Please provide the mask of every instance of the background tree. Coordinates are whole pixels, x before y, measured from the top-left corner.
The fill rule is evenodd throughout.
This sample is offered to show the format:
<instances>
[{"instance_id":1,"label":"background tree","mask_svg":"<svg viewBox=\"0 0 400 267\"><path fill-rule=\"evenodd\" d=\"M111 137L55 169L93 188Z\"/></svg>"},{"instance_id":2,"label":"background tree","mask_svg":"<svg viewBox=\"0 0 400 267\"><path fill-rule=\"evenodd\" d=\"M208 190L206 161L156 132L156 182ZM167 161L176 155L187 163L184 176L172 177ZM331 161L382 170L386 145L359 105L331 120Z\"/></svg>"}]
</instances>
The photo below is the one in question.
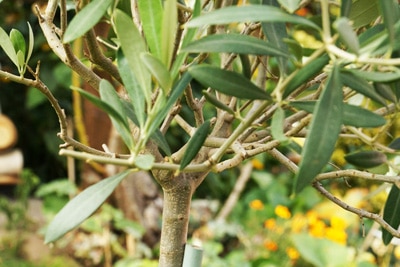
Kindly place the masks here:
<instances>
[{"instance_id":1,"label":"background tree","mask_svg":"<svg viewBox=\"0 0 400 267\"><path fill-rule=\"evenodd\" d=\"M400 73L398 68L399 8L397 1L343 1L339 2L285 1L263 0L240 6L230 1L194 1L187 3L173 0L157 1L114 1L110 0L76 1L76 13L70 22L67 18L67 2L49 1L45 9L35 8L42 31L52 51L90 86L99 93L99 98L75 86L71 87L107 113L124 144L123 148L105 146L102 150L91 147L73 138L68 132L69 123L57 100L40 77L40 63L34 71L28 64L33 50L33 34L30 30L28 43L16 29L8 33L0 29L0 46L17 68L18 74L1 70L0 77L36 88L48 98L60 122L61 155L88 161L119 166L122 170L88 188L72 200L53 220L46 233L46 242L52 242L81 223L96 210L128 175L139 170L150 171L163 190L164 201L160 250L160 266L181 266L187 236L190 202L194 192L210 172L218 173L236 166L261 153L268 153L294 173L293 194L298 195L306 187L310 185L331 201L362 218L371 218L383 226L383 241L388 244L393 236L400 236L397 230L400 220L396 215L399 208L398 169L391 157L397 155L398 141L390 131L397 121ZM382 216L350 206L330 193L327 186L335 180L352 178L378 181L393 184ZM355 169L342 169L329 163L337 143L358 140L345 158ZM175 123L191 137L186 144L173 150L165 137ZM72 49L71 42L82 36L88 49L85 56L93 68ZM110 33L104 38L97 37L93 29L100 19L110 24ZM316 39L317 46L306 46L294 37L299 33ZM315 10L306 18L292 13L310 4ZM389 166L391 175L374 173L369 169L382 165ZM299 164L288 157L290 149L302 155ZM305 139L303 147L296 145L295 138ZM94 68L100 68L108 76L99 75ZM215 109L211 114L204 112L206 106ZM372 7L373 13L366 14L365 6ZM55 19L59 13L60 23L56 26ZM107 47L106 52L100 48L100 44Z\"/></svg>"}]
</instances>

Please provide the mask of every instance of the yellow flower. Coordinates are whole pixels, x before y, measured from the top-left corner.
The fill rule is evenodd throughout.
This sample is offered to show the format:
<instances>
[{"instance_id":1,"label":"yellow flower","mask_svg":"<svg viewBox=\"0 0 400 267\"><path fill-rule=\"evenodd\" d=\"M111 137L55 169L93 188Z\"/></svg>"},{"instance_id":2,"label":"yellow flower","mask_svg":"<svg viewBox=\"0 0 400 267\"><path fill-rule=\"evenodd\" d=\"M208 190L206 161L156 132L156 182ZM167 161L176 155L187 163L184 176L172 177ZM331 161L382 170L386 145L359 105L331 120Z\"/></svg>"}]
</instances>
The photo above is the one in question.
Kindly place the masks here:
<instances>
[{"instance_id":1,"label":"yellow flower","mask_svg":"<svg viewBox=\"0 0 400 267\"><path fill-rule=\"evenodd\" d=\"M271 219L265 220L264 225L264 227L270 230L273 230L275 228L276 224L276 220L272 218Z\"/></svg>"},{"instance_id":2,"label":"yellow flower","mask_svg":"<svg viewBox=\"0 0 400 267\"><path fill-rule=\"evenodd\" d=\"M275 214L279 217L285 219L289 219L291 217L291 213L287 207L282 205L277 205L275 208Z\"/></svg>"},{"instance_id":3,"label":"yellow flower","mask_svg":"<svg viewBox=\"0 0 400 267\"><path fill-rule=\"evenodd\" d=\"M339 229L345 229L347 225L346 221L342 218L337 216L332 216L330 220L330 224L332 228Z\"/></svg>"},{"instance_id":4,"label":"yellow flower","mask_svg":"<svg viewBox=\"0 0 400 267\"><path fill-rule=\"evenodd\" d=\"M396 246L394 249L394 255L396 259L400 260L400 246Z\"/></svg>"},{"instance_id":5,"label":"yellow flower","mask_svg":"<svg viewBox=\"0 0 400 267\"><path fill-rule=\"evenodd\" d=\"M249 205L251 209L256 210L263 210L264 206L264 205L261 200L257 199L252 201L251 201Z\"/></svg>"},{"instance_id":6,"label":"yellow flower","mask_svg":"<svg viewBox=\"0 0 400 267\"><path fill-rule=\"evenodd\" d=\"M292 219L291 228L292 232L297 233L298 233L304 230L308 225L308 223L307 218L303 217L305 216L301 214L295 214Z\"/></svg>"},{"instance_id":7,"label":"yellow flower","mask_svg":"<svg viewBox=\"0 0 400 267\"><path fill-rule=\"evenodd\" d=\"M252 165L254 168L255 169L260 170L264 169L264 166L263 161L262 163L259 159L255 158L251 160Z\"/></svg>"},{"instance_id":8,"label":"yellow flower","mask_svg":"<svg viewBox=\"0 0 400 267\"><path fill-rule=\"evenodd\" d=\"M324 222L320 220L316 220L312 225L310 223L310 227L309 232L312 236L317 237L324 237L325 235L326 226Z\"/></svg>"},{"instance_id":9,"label":"yellow flower","mask_svg":"<svg viewBox=\"0 0 400 267\"><path fill-rule=\"evenodd\" d=\"M300 256L299 252L294 248L292 247L288 247L286 250L286 252L288 256L291 260L297 260Z\"/></svg>"},{"instance_id":10,"label":"yellow flower","mask_svg":"<svg viewBox=\"0 0 400 267\"><path fill-rule=\"evenodd\" d=\"M326 229L326 238L337 243L345 245L347 240L347 233L343 230L345 229L338 229L330 227Z\"/></svg>"},{"instance_id":11,"label":"yellow flower","mask_svg":"<svg viewBox=\"0 0 400 267\"><path fill-rule=\"evenodd\" d=\"M267 250L272 251L276 251L278 250L278 246L277 243L273 242L275 241L266 240L264 243L264 246Z\"/></svg>"}]
</instances>

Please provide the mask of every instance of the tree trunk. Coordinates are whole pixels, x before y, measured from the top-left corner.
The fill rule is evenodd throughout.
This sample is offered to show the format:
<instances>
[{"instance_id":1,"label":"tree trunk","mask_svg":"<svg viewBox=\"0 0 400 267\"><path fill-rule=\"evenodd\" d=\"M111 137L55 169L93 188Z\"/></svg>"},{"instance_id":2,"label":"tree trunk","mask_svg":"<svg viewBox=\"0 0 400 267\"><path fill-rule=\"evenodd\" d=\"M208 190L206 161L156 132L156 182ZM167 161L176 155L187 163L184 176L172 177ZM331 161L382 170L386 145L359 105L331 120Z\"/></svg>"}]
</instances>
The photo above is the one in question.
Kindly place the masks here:
<instances>
[{"instance_id":1,"label":"tree trunk","mask_svg":"<svg viewBox=\"0 0 400 267\"><path fill-rule=\"evenodd\" d=\"M163 187L164 197L164 202L162 222L161 240L160 245L160 252L159 267L178 267L182 266L184 251L184 247L187 240L190 206L191 200L193 193L197 187L204 178L206 174L203 173L189 174L182 173L176 177L172 174L170 174L168 181Z\"/></svg>"}]
</instances>

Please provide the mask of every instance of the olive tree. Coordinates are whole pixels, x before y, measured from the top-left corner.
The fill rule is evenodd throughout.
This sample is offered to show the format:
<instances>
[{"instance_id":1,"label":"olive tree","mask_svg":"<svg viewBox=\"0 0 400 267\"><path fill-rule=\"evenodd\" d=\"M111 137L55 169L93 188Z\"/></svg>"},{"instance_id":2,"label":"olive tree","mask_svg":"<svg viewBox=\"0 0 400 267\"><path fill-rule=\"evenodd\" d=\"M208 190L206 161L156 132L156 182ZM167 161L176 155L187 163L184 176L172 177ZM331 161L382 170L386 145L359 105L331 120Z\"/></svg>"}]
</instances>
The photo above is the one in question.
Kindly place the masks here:
<instances>
[{"instance_id":1,"label":"olive tree","mask_svg":"<svg viewBox=\"0 0 400 267\"><path fill-rule=\"evenodd\" d=\"M57 215L48 227L44 242L53 242L82 222L98 208L129 173L141 170L150 171L163 191L164 201L159 266L181 266L187 237L190 205L193 194L211 171L217 173L240 165L248 159L262 153L268 153L295 174L293 192L294 197L307 186L312 186L330 201L362 218L372 219L382 226L384 243L388 244L393 236L400 237L398 212L400 207L398 167L395 163L399 141L390 134L391 126L396 124L400 86L399 6L397 1L329 0L314 1L256 0L240 4L236 1L114 0L75 1L75 14L70 18L67 14L67 0L50 0L45 8L35 8L42 31L52 51L86 83L99 92L99 98L80 88L71 87L107 113L125 145L127 153L116 151L102 151L86 146L68 134L68 123L62 108L40 77L40 63L33 69L29 61L34 43L32 31L27 43L17 30L7 33L0 29L0 46L17 68L18 73L0 71L0 77L36 88L47 97L59 119L60 131L58 135L64 142L60 149L60 155L88 161L121 166L124 170L89 187L69 202ZM348 205L330 192L327 185L337 180L349 178L371 180L392 185L382 216ZM328 168L337 143L347 140L357 140L356 152L344 156L354 169ZM190 136L189 142L172 152L165 137L173 122ZM87 49L86 60L110 75L107 79L102 78L81 58L74 54L71 42L82 36ZM297 163L284 153L293 143L295 138L303 138L304 145L296 148L302 159ZM108 38L99 38L92 29L101 20L111 25ZM317 45L307 47L292 36L300 31L314 38ZM313 14L298 16L295 11L307 5L316 7ZM380 175L368 170L373 167L387 164L391 171ZM181 112L183 105L190 109L193 120L185 119ZM215 111L212 115L204 113L205 105ZM382 142L383 135L389 142Z\"/></svg>"}]
</instances>

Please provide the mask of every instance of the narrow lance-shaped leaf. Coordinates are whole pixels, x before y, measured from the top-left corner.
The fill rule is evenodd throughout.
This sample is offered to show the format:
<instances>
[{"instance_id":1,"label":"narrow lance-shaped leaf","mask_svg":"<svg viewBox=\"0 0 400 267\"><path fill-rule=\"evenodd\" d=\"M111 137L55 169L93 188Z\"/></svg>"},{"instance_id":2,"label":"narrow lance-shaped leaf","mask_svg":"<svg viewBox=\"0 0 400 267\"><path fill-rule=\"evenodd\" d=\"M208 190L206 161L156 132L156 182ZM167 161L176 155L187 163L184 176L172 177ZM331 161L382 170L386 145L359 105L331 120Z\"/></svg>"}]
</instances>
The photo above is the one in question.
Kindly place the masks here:
<instances>
[{"instance_id":1,"label":"narrow lance-shaped leaf","mask_svg":"<svg viewBox=\"0 0 400 267\"><path fill-rule=\"evenodd\" d=\"M176 80L175 79L179 73L181 67L187 56L188 52L182 52L184 53L179 53L176 57L171 68L171 76L172 80ZM184 35L181 46L184 47L189 43L192 41L195 36L197 30L194 28L186 28L183 33ZM193 8L192 18L198 17L200 15L201 11L201 0L195 0L194 9Z\"/></svg>"},{"instance_id":2,"label":"narrow lance-shaped leaf","mask_svg":"<svg viewBox=\"0 0 400 267\"><path fill-rule=\"evenodd\" d=\"M258 87L239 73L234 72L220 69L220 68L204 64L204 65L193 66L189 68L189 73L205 87L210 87L214 89L227 95L245 99L257 99L270 100L271 98L269 94Z\"/></svg>"},{"instance_id":3,"label":"narrow lance-shaped leaf","mask_svg":"<svg viewBox=\"0 0 400 267\"><path fill-rule=\"evenodd\" d=\"M392 187L387 200L384 208L383 219L391 226L395 229L397 230L400 224L400 189L396 186L398 185L392 185ZM382 231L382 238L385 245L388 245L391 241L393 237L387 230L383 228Z\"/></svg>"},{"instance_id":4,"label":"narrow lance-shaped leaf","mask_svg":"<svg viewBox=\"0 0 400 267\"><path fill-rule=\"evenodd\" d=\"M211 12L196 18L190 21L185 25L188 27L197 27L205 25L227 24L237 22L281 22L305 25L315 29L320 30L319 26L307 19L296 15L292 15L287 13L276 7L269 6L251 5L245 6L232 6L215 10Z\"/></svg>"},{"instance_id":5,"label":"narrow lance-shaped leaf","mask_svg":"<svg viewBox=\"0 0 400 267\"><path fill-rule=\"evenodd\" d=\"M344 125L367 128L368 127L376 127L383 126L386 122L385 118L369 110L356 106L345 103L343 105L343 116L342 120ZM304 110L308 112L312 113L314 112L314 108L317 102L315 101L293 101L289 104L296 108Z\"/></svg>"},{"instance_id":6,"label":"narrow lance-shaped leaf","mask_svg":"<svg viewBox=\"0 0 400 267\"><path fill-rule=\"evenodd\" d=\"M164 90L165 95L168 95L172 85L172 81L167 67L157 58L153 56L149 53L144 53L140 55L143 63L154 77L157 81L162 89Z\"/></svg>"},{"instance_id":7,"label":"narrow lance-shaped leaf","mask_svg":"<svg viewBox=\"0 0 400 267\"><path fill-rule=\"evenodd\" d=\"M280 107L278 107L274 113L272 117L271 126L271 133L274 139L280 141L280 142L284 142L288 140L284 133L284 124L285 114L284 110Z\"/></svg>"},{"instance_id":8,"label":"narrow lance-shaped leaf","mask_svg":"<svg viewBox=\"0 0 400 267\"><path fill-rule=\"evenodd\" d=\"M361 152L357 152L346 155L345 158L346 161L356 166L363 168L371 168L376 167L386 162L387 161L387 157L384 153L377 151L359 151Z\"/></svg>"},{"instance_id":9,"label":"narrow lance-shaped leaf","mask_svg":"<svg viewBox=\"0 0 400 267\"><path fill-rule=\"evenodd\" d=\"M6 32L0 27L0 46L11 61L13 62L16 67L19 67L17 56L17 54L14 48L13 44L10 39L10 38Z\"/></svg>"},{"instance_id":10,"label":"narrow lance-shaped leaf","mask_svg":"<svg viewBox=\"0 0 400 267\"><path fill-rule=\"evenodd\" d=\"M69 202L67 204L55 217L47 228L45 236L45 243L53 242L61 237L65 234L79 225L99 208L100 206L114 190L119 183L131 172L131 170L127 170L118 174L105 179L87 188Z\"/></svg>"},{"instance_id":11,"label":"narrow lance-shaped leaf","mask_svg":"<svg viewBox=\"0 0 400 267\"><path fill-rule=\"evenodd\" d=\"M177 83L173 88L170 95L167 100L164 107L161 110L154 119L150 127L149 132L149 133L153 133L159 126L160 124L169 113L171 109L174 105L177 100L182 96L185 89L188 85L192 78L192 76L187 72L186 72Z\"/></svg>"},{"instance_id":12,"label":"narrow lance-shaped leaf","mask_svg":"<svg viewBox=\"0 0 400 267\"><path fill-rule=\"evenodd\" d=\"M378 94L377 94L372 85L368 83L365 79L353 74L353 72L352 71L342 70L340 74L340 78L344 85L349 87L357 92L362 94L383 105L385 105L386 104L383 98Z\"/></svg>"},{"instance_id":13,"label":"narrow lance-shaped leaf","mask_svg":"<svg viewBox=\"0 0 400 267\"><path fill-rule=\"evenodd\" d=\"M235 114L233 110L229 107L217 99L214 94L209 93L205 90L203 90L202 93L207 101L216 107L222 110L226 111L231 114L233 115Z\"/></svg>"},{"instance_id":14,"label":"narrow lance-shaped leaf","mask_svg":"<svg viewBox=\"0 0 400 267\"><path fill-rule=\"evenodd\" d=\"M351 24L348 18L344 17L340 17L335 21L333 25L336 30L339 34L340 40L347 46L350 51L358 55L360 47L359 42L357 35L353 29Z\"/></svg>"},{"instance_id":15,"label":"narrow lance-shaped leaf","mask_svg":"<svg viewBox=\"0 0 400 267\"><path fill-rule=\"evenodd\" d=\"M207 137L210 126L210 122L211 121L207 120L199 127L190 139L187 144L187 146L181 161L180 166L180 170L182 170L193 160L200 150L205 141Z\"/></svg>"},{"instance_id":16,"label":"narrow lance-shaped leaf","mask_svg":"<svg viewBox=\"0 0 400 267\"><path fill-rule=\"evenodd\" d=\"M295 179L295 192L298 193L308 185L322 170L329 160L333 151L340 132L342 121L343 107L342 109L343 100L342 85L340 81L339 70L339 66L334 65L325 86L314 112L309 131L302 154L302 159L300 163L299 169Z\"/></svg>"},{"instance_id":17,"label":"narrow lance-shaped leaf","mask_svg":"<svg viewBox=\"0 0 400 267\"><path fill-rule=\"evenodd\" d=\"M394 0L388 0L384 1L378 1L380 6L380 8L383 18L385 27L387 28L389 35L390 44L393 46L393 45L396 40L396 32L394 26L399 20L400 18L400 14L399 9L398 2ZM397 38L399 37L398 35Z\"/></svg>"},{"instance_id":18,"label":"narrow lance-shaped leaf","mask_svg":"<svg viewBox=\"0 0 400 267\"><path fill-rule=\"evenodd\" d=\"M76 14L68 25L68 26L63 37L63 42L68 43L80 37L92 28L98 23L105 13L107 9L113 2L113 0L96 0L92 1Z\"/></svg>"},{"instance_id":19,"label":"narrow lance-shaped leaf","mask_svg":"<svg viewBox=\"0 0 400 267\"><path fill-rule=\"evenodd\" d=\"M133 21L128 15L121 11L117 9L114 13L114 24L116 33L121 44L122 50L128 62L128 63L138 82L148 105L151 105L151 77L149 72L143 65L141 61L140 55L146 51L146 45L139 31Z\"/></svg>"},{"instance_id":20,"label":"narrow lance-shaped leaf","mask_svg":"<svg viewBox=\"0 0 400 267\"><path fill-rule=\"evenodd\" d=\"M177 0L164 0L164 7L162 23L166 27L162 27L162 38L161 47L162 61L168 69L171 63L174 46L175 41L175 37L177 26L177 18L178 20L177 11Z\"/></svg>"},{"instance_id":21,"label":"narrow lance-shaped leaf","mask_svg":"<svg viewBox=\"0 0 400 267\"><path fill-rule=\"evenodd\" d=\"M288 54L267 42L254 37L245 35L237 34L216 34L214 35L210 35L198 40L191 43L182 49L182 51L187 52L198 52L196 53L205 52L220 52L244 54L266 55L288 57Z\"/></svg>"},{"instance_id":22,"label":"narrow lance-shaped leaf","mask_svg":"<svg viewBox=\"0 0 400 267\"><path fill-rule=\"evenodd\" d=\"M28 21L27 25L28 24L29 39L27 40L29 41L28 45L28 49L26 57L26 61L27 65L29 60L30 60L33 50L34 46L34 36L31 26Z\"/></svg>"},{"instance_id":23,"label":"narrow lance-shaped leaf","mask_svg":"<svg viewBox=\"0 0 400 267\"><path fill-rule=\"evenodd\" d=\"M161 43L162 20L162 14L163 10L162 5L162 1L160 0L151 1L147 0L138 0L137 3L144 34L145 36L146 42L148 45L151 53L157 58L161 59L161 48L162 42Z\"/></svg>"},{"instance_id":24,"label":"narrow lance-shaped leaf","mask_svg":"<svg viewBox=\"0 0 400 267\"><path fill-rule=\"evenodd\" d=\"M281 5L283 7L290 13L292 13L298 9L300 4L300 1L302 0L278 0L278 1Z\"/></svg>"},{"instance_id":25,"label":"narrow lance-shaped leaf","mask_svg":"<svg viewBox=\"0 0 400 267\"><path fill-rule=\"evenodd\" d=\"M395 81L400 79L400 69L396 68L392 68L393 71L389 72L368 71L366 71L355 69L350 69L345 72L350 72L356 76L363 79L370 81L377 82L390 82Z\"/></svg>"},{"instance_id":26,"label":"narrow lance-shaped leaf","mask_svg":"<svg viewBox=\"0 0 400 267\"><path fill-rule=\"evenodd\" d=\"M138 122L138 126L141 128L143 127L145 119L145 104L146 100L143 90L141 86L137 80L135 75L130 68L129 64L126 58L121 51L118 51L117 60L118 68L119 72L124 84L125 88L132 103L133 109Z\"/></svg>"},{"instance_id":27,"label":"narrow lance-shaped leaf","mask_svg":"<svg viewBox=\"0 0 400 267\"><path fill-rule=\"evenodd\" d=\"M119 115L118 117L113 117L115 116L110 115L112 122L117 131L121 136L121 137L127 146L131 151L134 149L134 141L130 129L126 113L120 98L116 92L114 88L108 81L103 79L100 83L99 90L100 96L102 100L112 106Z\"/></svg>"},{"instance_id":28,"label":"narrow lance-shaped leaf","mask_svg":"<svg viewBox=\"0 0 400 267\"><path fill-rule=\"evenodd\" d=\"M133 144L132 137L128 137L129 133L130 133L129 126L126 121L126 118L122 117L120 113L112 106L108 103L85 91L81 89L76 87L72 87L72 89L77 91L84 97L96 106L104 111L112 118L113 124L115 123L117 130L121 135L122 138L124 138L124 141L128 147L128 148L132 150L134 146Z\"/></svg>"},{"instance_id":29,"label":"narrow lance-shaped leaf","mask_svg":"<svg viewBox=\"0 0 400 267\"><path fill-rule=\"evenodd\" d=\"M299 70L297 72L293 78L290 82L286 87L283 96L286 97L296 89L300 86L304 84L319 73L320 73L323 68L329 63L329 57L326 53L320 57L310 62Z\"/></svg>"},{"instance_id":30,"label":"narrow lance-shaped leaf","mask_svg":"<svg viewBox=\"0 0 400 267\"><path fill-rule=\"evenodd\" d=\"M352 3L352 0L342 0L341 3L341 9L340 13L341 17L348 17L350 15Z\"/></svg>"},{"instance_id":31,"label":"narrow lance-shaped leaf","mask_svg":"<svg viewBox=\"0 0 400 267\"><path fill-rule=\"evenodd\" d=\"M263 32L269 42L278 48L283 52L289 56L289 49L287 44L284 40L288 38L286 23L284 22L262 22L261 24ZM289 61L288 57L278 57L277 60L279 68L280 76L283 77L289 74ZM279 5L276 0L263 0L262 3L264 5L279 7Z\"/></svg>"}]
</instances>

